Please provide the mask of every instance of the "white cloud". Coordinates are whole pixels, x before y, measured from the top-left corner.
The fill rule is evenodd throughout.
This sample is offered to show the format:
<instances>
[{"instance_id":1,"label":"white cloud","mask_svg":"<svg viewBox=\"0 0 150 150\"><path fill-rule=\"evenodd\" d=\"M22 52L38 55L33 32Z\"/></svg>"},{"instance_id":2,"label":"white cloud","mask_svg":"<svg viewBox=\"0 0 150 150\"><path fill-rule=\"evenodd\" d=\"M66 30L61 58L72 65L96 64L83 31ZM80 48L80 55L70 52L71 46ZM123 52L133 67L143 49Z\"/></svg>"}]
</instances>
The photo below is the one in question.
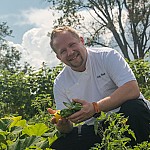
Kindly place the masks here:
<instances>
[{"instance_id":1,"label":"white cloud","mask_svg":"<svg viewBox=\"0 0 150 150\"><path fill-rule=\"evenodd\" d=\"M60 16L60 11L58 14L56 11L48 9L48 8L43 9L31 8L31 9L23 11L22 12L22 16L24 17L24 21L22 21L22 23L20 21L20 24L29 24L31 25L31 24L36 26L37 27L48 28L52 28L53 26L53 21Z\"/></svg>"},{"instance_id":2,"label":"white cloud","mask_svg":"<svg viewBox=\"0 0 150 150\"><path fill-rule=\"evenodd\" d=\"M48 66L53 67L59 64L60 62L56 57L54 52L52 52L52 51L49 44L49 37L47 36L48 30L43 28L33 28L25 33L23 37L22 46L27 50L29 55L30 55L30 64L37 68L41 67L41 65L44 61Z\"/></svg>"},{"instance_id":3,"label":"white cloud","mask_svg":"<svg viewBox=\"0 0 150 150\"><path fill-rule=\"evenodd\" d=\"M25 19L18 24L19 25L27 25L27 24L36 26L33 28L24 33L23 37L22 38L22 43L20 44L15 44L14 47L15 45L20 52L21 50L22 56L22 62L25 61L27 61L31 65L36 68L42 67L41 66L44 61L48 66L53 67L59 64L60 62L56 57L54 52L52 52L52 51L49 44L49 37L46 35L52 30L53 26L53 22L59 14L56 14L55 12L55 18L54 15L54 11L46 9L31 9L29 10L23 11L22 14L23 15Z\"/></svg>"}]
</instances>

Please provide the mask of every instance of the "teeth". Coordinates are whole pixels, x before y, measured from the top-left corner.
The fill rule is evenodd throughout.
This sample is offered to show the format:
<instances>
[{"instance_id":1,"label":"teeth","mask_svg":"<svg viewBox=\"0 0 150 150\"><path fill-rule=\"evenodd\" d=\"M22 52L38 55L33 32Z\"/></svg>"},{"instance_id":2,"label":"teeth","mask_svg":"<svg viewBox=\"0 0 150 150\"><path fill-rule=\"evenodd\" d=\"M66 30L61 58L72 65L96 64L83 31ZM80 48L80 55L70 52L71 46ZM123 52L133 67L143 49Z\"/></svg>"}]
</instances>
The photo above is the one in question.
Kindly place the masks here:
<instances>
[{"instance_id":1,"label":"teeth","mask_svg":"<svg viewBox=\"0 0 150 150\"><path fill-rule=\"evenodd\" d=\"M77 56L74 56L74 57L69 60L71 61L77 58Z\"/></svg>"},{"instance_id":2,"label":"teeth","mask_svg":"<svg viewBox=\"0 0 150 150\"><path fill-rule=\"evenodd\" d=\"M73 61L76 57L75 55L74 59L73 57L72 59Z\"/></svg>"}]
</instances>

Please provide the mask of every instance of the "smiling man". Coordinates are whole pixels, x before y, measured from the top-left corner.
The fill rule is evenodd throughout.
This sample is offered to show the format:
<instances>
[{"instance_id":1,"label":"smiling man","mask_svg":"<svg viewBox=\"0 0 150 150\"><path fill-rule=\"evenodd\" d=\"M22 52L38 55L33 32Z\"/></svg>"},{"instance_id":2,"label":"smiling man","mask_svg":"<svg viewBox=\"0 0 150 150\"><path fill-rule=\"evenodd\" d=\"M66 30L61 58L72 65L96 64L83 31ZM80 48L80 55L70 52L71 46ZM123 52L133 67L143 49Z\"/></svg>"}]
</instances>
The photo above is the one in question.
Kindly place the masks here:
<instances>
[{"instance_id":1,"label":"smiling man","mask_svg":"<svg viewBox=\"0 0 150 150\"><path fill-rule=\"evenodd\" d=\"M121 55L115 50L106 47L95 49L90 49L85 47L83 37L79 36L77 31L67 26L57 28L52 31L50 44L52 48L56 54L57 58L62 61L66 65L60 73L55 80L54 87L54 95L56 104L56 108L60 110L64 108L63 102L69 102L74 101L82 104L82 109L67 118L62 118L56 123L56 117L52 118L52 123L56 124L57 129L62 133L66 133L66 136L60 138L53 143L52 148L64 150L87 150L96 143L101 143L101 137L94 134L94 128L93 126L96 114L98 114L102 111L109 113L113 112L122 113L127 117L129 117L128 122L131 128L135 133L136 137L136 141L132 140L130 144L133 145L149 139L150 129L150 110L147 105L148 101L146 101L142 95L139 90L138 84L134 75L131 69L127 63ZM73 123L79 123L84 121L84 125L77 127L73 127ZM52 112L50 107L47 111Z\"/></svg>"},{"instance_id":2,"label":"smiling man","mask_svg":"<svg viewBox=\"0 0 150 150\"><path fill-rule=\"evenodd\" d=\"M83 38L78 36L72 32L65 31L61 33L62 34L58 33L56 34L54 40L50 43L54 43L52 44L53 46L51 47L55 50L57 58L72 68L72 70L81 72L85 70L86 69L87 51L85 47L83 46L84 42ZM56 35L59 34L59 36Z\"/></svg>"}]
</instances>

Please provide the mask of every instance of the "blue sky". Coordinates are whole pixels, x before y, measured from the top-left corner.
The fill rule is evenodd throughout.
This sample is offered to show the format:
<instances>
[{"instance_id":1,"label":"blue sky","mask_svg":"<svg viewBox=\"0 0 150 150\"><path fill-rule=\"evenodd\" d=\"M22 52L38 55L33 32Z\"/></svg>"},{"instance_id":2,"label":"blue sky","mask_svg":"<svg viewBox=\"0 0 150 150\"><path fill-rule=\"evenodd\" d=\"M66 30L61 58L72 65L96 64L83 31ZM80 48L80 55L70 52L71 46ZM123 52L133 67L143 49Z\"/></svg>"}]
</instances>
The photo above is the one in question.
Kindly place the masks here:
<instances>
[{"instance_id":1,"label":"blue sky","mask_svg":"<svg viewBox=\"0 0 150 150\"><path fill-rule=\"evenodd\" d=\"M17 47L17 48L22 54L22 62L26 61L37 68L41 66L42 62L46 62L49 66L56 66L59 62L54 53L52 53L50 48L49 41L49 37L47 37L47 33L51 31L54 25L53 26L53 21L60 17L61 13L56 13L58 12L50 9L49 10L49 6L50 4L45 0L1 0L0 5L0 22L7 22L7 25L13 30L13 34L11 34L15 37L11 37L7 38L11 45ZM82 14L85 18L86 19L82 22L88 26L88 25L91 20L90 16L86 10L82 10L84 11L78 13ZM108 41L109 39L109 35L108 33L107 36Z\"/></svg>"},{"instance_id":2,"label":"blue sky","mask_svg":"<svg viewBox=\"0 0 150 150\"><path fill-rule=\"evenodd\" d=\"M49 37L47 36L48 32L51 32L54 25L53 24L54 20L56 20L59 16L60 18L61 13L50 9L49 6L50 4L45 0L1 0L0 5L0 22L7 22L7 24L13 31L12 35L15 37L8 37L7 39L9 43L11 46L15 46L22 54L22 58L21 63L26 62L30 63L33 67L37 68L41 67L41 65L44 61L48 66L52 67L55 66L61 62L56 58L55 54L51 49L49 43ZM86 15L86 22L90 21L89 14L88 16L86 11L80 13Z\"/></svg>"},{"instance_id":3,"label":"blue sky","mask_svg":"<svg viewBox=\"0 0 150 150\"><path fill-rule=\"evenodd\" d=\"M12 35L15 37L10 37L6 39L10 42L10 45L15 46L22 54L22 62L26 61L30 63L33 67L38 68L41 66L42 62L47 62L45 63L52 67L56 65L61 62L59 62L55 55L52 51L49 44L49 38L46 33L51 32L51 31L54 25L53 26L53 21L59 17L60 17L61 13L57 13L56 11L48 9L50 4L45 0L1 0L0 3L0 22L7 22L7 24L13 31ZM85 16L84 24L86 23L88 27L88 23L91 19L90 15L86 11L82 11L81 14ZM103 38L106 39L108 40L108 42L111 37L111 35L107 34L107 38Z\"/></svg>"},{"instance_id":4,"label":"blue sky","mask_svg":"<svg viewBox=\"0 0 150 150\"><path fill-rule=\"evenodd\" d=\"M30 63L33 67L38 68L42 66L40 65L44 62L51 67L55 66L60 62L56 59L55 55L52 51L49 44L49 38L46 34L51 31L53 27L53 21L59 16L54 11L49 9L49 5L51 5L45 0L1 0L0 5L0 22L7 22L7 24L13 31L12 36L15 36L13 37L9 37L5 38L8 40L10 46L15 46L22 54L22 56L21 63L26 62Z\"/></svg>"},{"instance_id":5,"label":"blue sky","mask_svg":"<svg viewBox=\"0 0 150 150\"><path fill-rule=\"evenodd\" d=\"M24 21L25 18L24 17L23 12L32 9L43 9L48 7L49 5L50 4L45 1L47 0L1 0L0 5L0 22L7 22L8 26L13 30L13 34L14 38L7 38L10 40L16 43L21 43L23 34L28 30L34 27L36 25L30 23L26 24L25 23L21 25L21 22Z\"/></svg>"}]
</instances>

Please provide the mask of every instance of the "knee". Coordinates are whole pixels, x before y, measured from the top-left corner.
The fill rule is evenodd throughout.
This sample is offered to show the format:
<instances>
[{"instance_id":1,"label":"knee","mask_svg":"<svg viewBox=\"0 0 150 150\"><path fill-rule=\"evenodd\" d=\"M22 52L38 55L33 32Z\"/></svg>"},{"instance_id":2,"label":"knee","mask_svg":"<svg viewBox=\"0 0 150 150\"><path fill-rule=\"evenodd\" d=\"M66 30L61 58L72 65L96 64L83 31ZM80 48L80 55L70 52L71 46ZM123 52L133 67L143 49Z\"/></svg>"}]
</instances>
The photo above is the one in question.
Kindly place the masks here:
<instances>
[{"instance_id":1,"label":"knee","mask_svg":"<svg viewBox=\"0 0 150 150\"><path fill-rule=\"evenodd\" d=\"M143 107L145 107L142 100L129 100L127 101L123 104L122 104L119 112L124 114L124 115L128 117L129 116L138 116L138 117L142 115L142 111L146 108Z\"/></svg>"}]
</instances>

